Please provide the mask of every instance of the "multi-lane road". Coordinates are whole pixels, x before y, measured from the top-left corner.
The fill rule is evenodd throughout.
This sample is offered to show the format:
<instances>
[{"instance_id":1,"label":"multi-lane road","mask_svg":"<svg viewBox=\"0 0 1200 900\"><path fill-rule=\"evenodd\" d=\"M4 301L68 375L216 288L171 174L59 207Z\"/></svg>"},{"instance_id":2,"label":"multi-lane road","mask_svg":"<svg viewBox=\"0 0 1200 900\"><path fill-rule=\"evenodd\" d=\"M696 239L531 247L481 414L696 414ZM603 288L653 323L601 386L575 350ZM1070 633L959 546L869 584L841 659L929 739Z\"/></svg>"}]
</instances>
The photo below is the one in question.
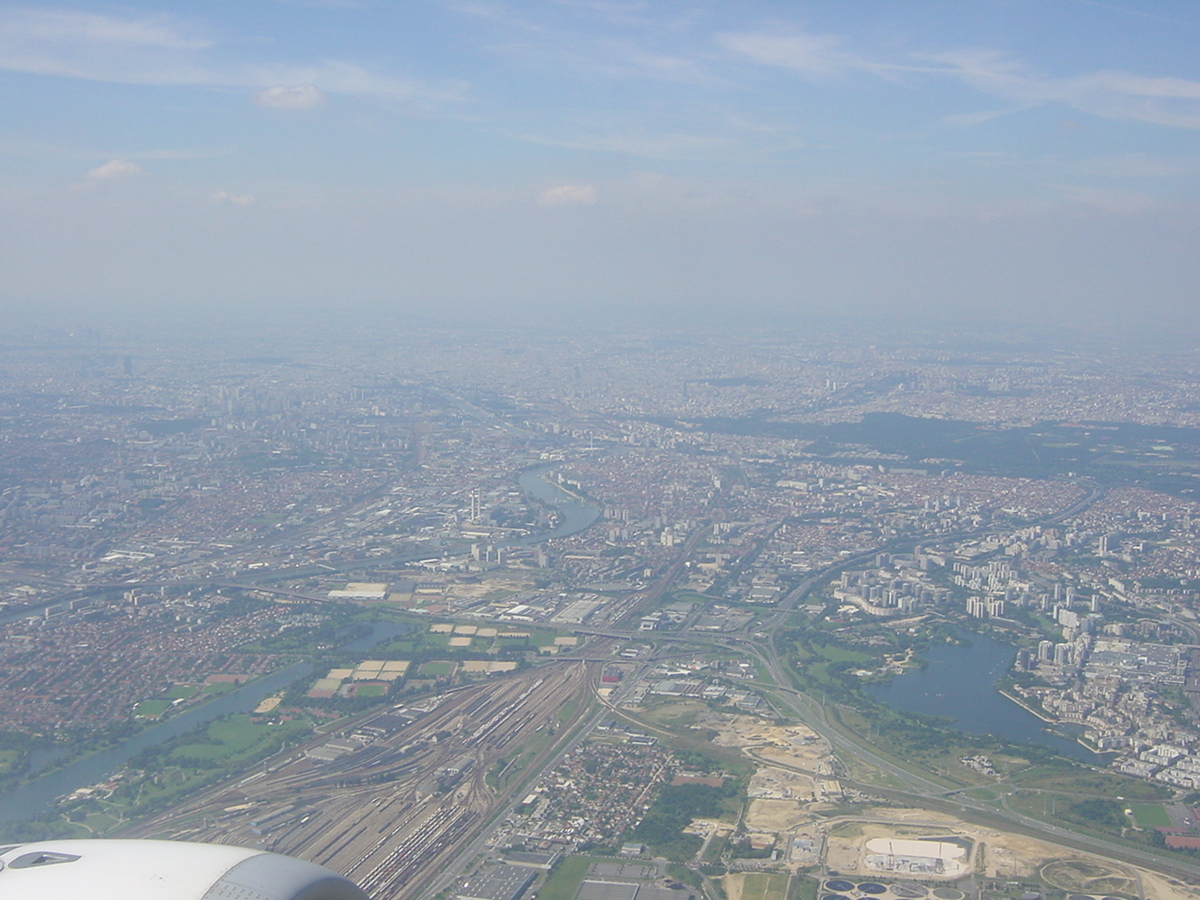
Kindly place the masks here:
<instances>
[{"instance_id":1,"label":"multi-lane road","mask_svg":"<svg viewBox=\"0 0 1200 900\"><path fill-rule=\"evenodd\" d=\"M412 900L446 882L437 873L456 868L480 846L486 829L511 803L513 791L546 768L585 732L597 707L577 701L570 716L559 720L568 701L590 699L604 654L590 646L573 659L450 692L422 718L325 762L303 751L182 806L140 827L137 833L256 845L321 862L358 880L379 900ZM759 685L778 713L799 719L825 738L843 759L854 757L888 778L889 785L847 782L864 791L1133 863L1190 879L1200 878L1200 867L1062 828L1002 805L993 807L957 792L945 783L891 759L862 738L837 725L819 702L795 688L772 638L798 604L830 576L872 557L880 549L902 549L901 542L852 556L811 575L792 590L769 617L732 634L631 631L628 623L668 592L708 529L697 529L653 587L609 608L609 626L576 629L593 636L718 647L754 657L771 681ZM519 758L523 774L502 789L489 774L498 763L513 764ZM1100 494L1095 490L1045 521L1056 521L1082 510ZM316 752L325 738L305 749Z\"/></svg>"}]
</instances>

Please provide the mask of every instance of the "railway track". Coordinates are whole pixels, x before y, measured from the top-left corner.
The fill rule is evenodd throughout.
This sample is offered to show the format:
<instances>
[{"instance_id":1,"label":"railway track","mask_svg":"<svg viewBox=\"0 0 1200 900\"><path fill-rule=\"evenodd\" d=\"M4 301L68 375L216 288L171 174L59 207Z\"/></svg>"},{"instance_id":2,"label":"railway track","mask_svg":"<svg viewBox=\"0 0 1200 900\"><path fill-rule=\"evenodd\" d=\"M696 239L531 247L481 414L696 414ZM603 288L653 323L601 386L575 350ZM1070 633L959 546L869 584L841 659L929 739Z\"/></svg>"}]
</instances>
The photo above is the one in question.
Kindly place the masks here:
<instances>
[{"instance_id":1,"label":"railway track","mask_svg":"<svg viewBox=\"0 0 1200 900\"><path fill-rule=\"evenodd\" d=\"M497 678L455 692L428 713L390 735L328 762L305 755L335 737L328 734L283 760L273 760L263 772L213 790L131 831L131 835L169 837L255 846L319 862L359 881L376 900L415 900L424 885L511 798L488 781L488 773L500 759L510 760L532 746L545 747L525 761L533 767L554 748L559 719L559 710L569 699L584 698L597 674L597 664L565 658L553 664Z\"/></svg>"}]
</instances>

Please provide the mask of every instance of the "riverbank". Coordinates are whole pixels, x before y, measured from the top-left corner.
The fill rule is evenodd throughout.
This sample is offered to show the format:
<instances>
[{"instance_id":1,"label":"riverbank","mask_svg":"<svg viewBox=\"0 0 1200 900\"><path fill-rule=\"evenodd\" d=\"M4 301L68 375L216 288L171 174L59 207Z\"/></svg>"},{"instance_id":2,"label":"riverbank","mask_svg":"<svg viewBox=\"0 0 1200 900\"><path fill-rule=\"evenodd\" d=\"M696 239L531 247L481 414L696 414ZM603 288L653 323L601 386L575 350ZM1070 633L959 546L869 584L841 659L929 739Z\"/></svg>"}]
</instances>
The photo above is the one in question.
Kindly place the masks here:
<instances>
[{"instance_id":1,"label":"riverbank","mask_svg":"<svg viewBox=\"0 0 1200 900\"><path fill-rule=\"evenodd\" d=\"M1058 724L1056 720L1051 718L1044 713L1031 706L1016 695L1003 688L997 688L998 693L1048 724L1053 725Z\"/></svg>"},{"instance_id":2,"label":"riverbank","mask_svg":"<svg viewBox=\"0 0 1200 900\"><path fill-rule=\"evenodd\" d=\"M163 721L151 725L102 748L74 758L63 758L71 751L42 750L20 783L11 783L0 797L0 825L22 822L52 810L59 797L106 780L138 754L224 716L252 711L265 697L282 690L296 680L313 674L313 661L295 663ZM526 546L578 533L594 525L602 515L602 506L586 502L584 498L545 476L553 466L539 465L520 472L517 479L523 491L555 512L557 523L551 530L521 538L513 544ZM355 653L410 629L412 624L376 621L367 635L349 641L336 649ZM297 575L295 570L284 573L258 573L254 578L281 580ZM394 558L404 560L420 558L410 554ZM342 567L363 566L360 561ZM373 564L391 561L376 559Z\"/></svg>"},{"instance_id":3,"label":"riverbank","mask_svg":"<svg viewBox=\"0 0 1200 900\"><path fill-rule=\"evenodd\" d=\"M582 495L578 496L560 484L543 477L553 466L540 465L522 471L517 477L518 485L533 500L551 509L558 518L558 524L548 531L522 538L513 543L522 546L531 546L546 540L570 536L587 529L600 519L603 511L601 507L587 502Z\"/></svg>"},{"instance_id":4,"label":"riverbank","mask_svg":"<svg viewBox=\"0 0 1200 900\"><path fill-rule=\"evenodd\" d=\"M250 712L266 697L284 690L298 679L311 676L316 669L315 662L306 661L294 663L139 732L114 744L29 778L0 798L0 826L30 819L49 811L60 797L107 779L140 753L228 715ZM337 649L343 652L366 651L376 644L405 633L413 627L409 622L376 621L367 634L352 638Z\"/></svg>"},{"instance_id":5,"label":"riverbank","mask_svg":"<svg viewBox=\"0 0 1200 900\"><path fill-rule=\"evenodd\" d=\"M998 693L1035 716L1052 727L1064 724L1056 719L1050 717L1028 704L1008 690L1001 688L997 688ZM1102 750L1087 740L1083 734L1077 735L1064 735L1065 738L1073 740L1090 752L1099 756L1106 752L1113 752ZM1055 731L1059 734L1063 733Z\"/></svg>"}]
</instances>

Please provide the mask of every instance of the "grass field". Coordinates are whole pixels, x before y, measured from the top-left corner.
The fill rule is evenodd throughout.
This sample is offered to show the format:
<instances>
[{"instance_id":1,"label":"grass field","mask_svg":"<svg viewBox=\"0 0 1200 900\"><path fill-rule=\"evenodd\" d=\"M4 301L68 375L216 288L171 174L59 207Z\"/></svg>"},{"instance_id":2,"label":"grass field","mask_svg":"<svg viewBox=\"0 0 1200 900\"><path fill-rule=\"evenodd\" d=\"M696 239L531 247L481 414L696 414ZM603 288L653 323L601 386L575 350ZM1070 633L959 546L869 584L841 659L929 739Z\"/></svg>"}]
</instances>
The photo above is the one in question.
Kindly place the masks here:
<instances>
[{"instance_id":1,"label":"grass field","mask_svg":"<svg viewBox=\"0 0 1200 900\"><path fill-rule=\"evenodd\" d=\"M559 710L556 717L557 721L560 725L569 721L576 711L579 703L578 699L573 699L566 702Z\"/></svg>"},{"instance_id":2,"label":"grass field","mask_svg":"<svg viewBox=\"0 0 1200 900\"><path fill-rule=\"evenodd\" d=\"M222 757L235 755L253 745L266 726L254 724L248 714L240 714L213 723L204 731L208 742L182 745L171 752L171 758L181 758L216 759Z\"/></svg>"},{"instance_id":3,"label":"grass field","mask_svg":"<svg viewBox=\"0 0 1200 900\"><path fill-rule=\"evenodd\" d=\"M451 656L466 650L473 652L484 650L534 649L546 646L552 646L559 633L551 631L536 631L525 637L513 638L472 635L471 647L451 647L450 639L461 635L451 632L439 633L425 630L411 633L403 638L394 640L372 652L380 658L399 658L434 649ZM453 624L441 622L433 625Z\"/></svg>"},{"instance_id":4,"label":"grass field","mask_svg":"<svg viewBox=\"0 0 1200 900\"><path fill-rule=\"evenodd\" d=\"M1170 827L1173 823L1163 807L1157 804L1131 804L1129 807L1138 825L1143 828Z\"/></svg>"},{"instance_id":5,"label":"grass field","mask_svg":"<svg viewBox=\"0 0 1200 900\"><path fill-rule=\"evenodd\" d=\"M789 900L817 900L818 895L819 883L815 878L798 874L793 877L789 886Z\"/></svg>"},{"instance_id":6,"label":"grass field","mask_svg":"<svg viewBox=\"0 0 1200 900\"><path fill-rule=\"evenodd\" d=\"M642 711L641 718L668 729L674 729L687 728L695 722L698 717L708 712L708 707L704 704L694 701L672 701L668 700L657 705L646 704Z\"/></svg>"},{"instance_id":7,"label":"grass field","mask_svg":"<svg viewBox=\"0 0 1200 900\"><path fill-rule=\"evenodd\" d=\"M974 788L964 792L969 797L989 803L995 803L999 798L995 792L984 788Z\"/></svg>"},{"instance_id":8,"label":"grass field","mask_svg":"<svg viewBox=\"0 0 1200 900\"><path fill-rule=\"evenodd\" d=\"M173 749L167 760L172 763L178 760L197 760L236 764L239 760L252 757L289 736L306 732L309 727L306 723L298 721L278 725L254 722L249 714L238 714L212 723L206 728L200 741L179 746Z\"/></svg>"},{"instance_id":9,"label":"grass field","mask_svg":"<svg viewBox=\"0 0 1200 900\"><path fill-rule=\"evenodd\" d=\"M145 700L138 704L135 710L135 715L140 717L149 718L157 718L163 715L172 705L169 700Z\"/></svg>"},{"instance_id":10,"label":"grass field","mask_svg":"<svg viewBox=\"0 0 1200 900\"><path fill-rule=\"evenodd\" d=\"M749 873L744 876L743 890L742 895L743 900L787 900L788 875L773 873Z\"/></svg>"},{"instance_id":11,"label":"grass field","mask_svg":"<svg viewBox=\"0 0 1200 900\"><path fill-rule=\"evenodd\" d=\"M676 601L681 602L695 603L705 605L712 603L719 598L692 591L683 590L674 593L672 598Z\"/></svg>"},{"instance_id":12,"label":"grass field","mask_svg":"<svg viewBox=\"0 0 1200 900\"><path fill-rule=\"evenodd\" d=\"M194 685L175 685L164 695L167 700L185 700L190 699L197 694L199 689Z\"/></svg>"},{"instance_id":13,"label":"grass field","mask_svg":"<svg viewBox=\"0 0 1200 900\"><path fill-rule=\"evenodd\" d=\"M702 861L710 864L719 862L723 853L728 846L728 838L724 836L713 837L706 850Z\"/></svg>"},{"instance_id":14,"label":"grass field","mask_svg":"<svg viewBox=\"0 0 1200 900\"><path fill-rule=\"evenodd\" d=\"M158 755L150 769L132 767L128 776L109 799L88 798L74 803L67 812L52 820L51 827L61 836L96 837L176 802L194 791L239 771L252 762L276 752L289 741L300 739L311 731L312 722L300 718L280 724L254 723L248 713L212 722L178 740L185 742Z\"/></svg>"},{"instance_id":15,"label":"grass field","mask_svg":"<svg viewBox=\"0 0 1200 900\"><path fill-rule=\"evenodd\" d=\"M587 870L593 859L586 856L570 856L560 862L552 871L537 895L537 900L572 900L586 874Z\"/></svg>"},{"instance_id":16,"label":"grass field","mask_svg":"<svg viewBox=\"0 0 1200 900\"><path fill-rule=\"evenodd\" d=\"M14 770L21 759L21 753L17 750L0 750L0 774L5 774Z\"/></svg>"},{"instance_id":17,"label":"grass field","mask_svg":"<svg viewBox=\"0 0 1200 900\"><path fill-rule=\"evenodd\" d=\"M816 648L818 653L825 659L831 662L843 662L866 663L872 661L873 657L863 652L827 645Z\"/></svg>"},{"instance_id":18,"label":"grass field","mask_svg":"<svg viewBox=\"0 0 1200 900\"><path fill-rule=\"evenodd\" d=\"M124 819L109 814L104 812L98 812L87 815L83 821L89 830L90 834L95 835L103 834L126 823Z\"/></svg>"},{"instance_id":19,"label":"grass field","mask_svg":"<svg viewBox=\"0 0 1200 900\"><path fill-rule=\"evenodd\" d=\"M1128 800L1152 801L1170 796L1170 790L1163 785L1144 781L1135 777L1101 772L1092 772L1077 765L1063 761L1040 765L1010 777L1009 782L1018 786L1065 793L1097 796L1122 797Z\"/></svg>"},{"instance_id":20,"label":"grass field","mask_svg":"<svg viewBox=\"0 0 1200 900\"><path fill-rule=\"evenodd\" d=\"M493 642L493 648L499 651L517 649L522 650L531 648L530 639L526 637L516 638L506 638L496 637Z\"/></svg>"}]
</instances>

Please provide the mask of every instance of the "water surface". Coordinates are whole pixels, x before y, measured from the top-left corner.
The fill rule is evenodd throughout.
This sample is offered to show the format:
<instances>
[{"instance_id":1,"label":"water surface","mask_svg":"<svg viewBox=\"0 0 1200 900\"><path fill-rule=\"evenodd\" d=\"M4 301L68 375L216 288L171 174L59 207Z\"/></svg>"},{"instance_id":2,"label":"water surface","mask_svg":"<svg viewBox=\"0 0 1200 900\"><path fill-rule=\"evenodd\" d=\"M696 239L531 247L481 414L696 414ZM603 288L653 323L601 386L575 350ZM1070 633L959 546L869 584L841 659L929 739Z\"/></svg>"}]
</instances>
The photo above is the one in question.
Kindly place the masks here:
<instances>
[{"instance_id":1,"label":"water surface","mask_svg":"<svg viewBox=\"0 0 1200 900\"><path fill-rule=\"evenodd\" d=\"M1011 669L1017 650L1011 645L980 634L969 634L969 644L940 644L932 646L923 656L929 664L923 669L911 669L887 683L868 685L867 692L896 711L953 718L956 730L977 735L993 734L1014 742L1040 745L1077 760L1094 764L1103 762L1100 758L1074 740L1048 730L1045 722L1001 694L996 687L998 680Z\"/></svg>"},{"instance_id":2,"label":"water surface","mask_svg":"<svg viewBox=\"0 0 1200 900\"><path fill-rule=\"evenodd\" d=\"M103 750L77 760L25 783L0 797L0 823L9 823L31 818L49 810L58 797L83 787L101 782L123 767L138 753L172 739L226 715L251 711L265 698L283 689L300 678L312 676L316 671L313 663L301 661L190 709ZM371 631L342 645L341 651L360 652L406 633L414 626L404 623L387 621L373 623ZM33 760L35 770L61 756L64 751L60 748L41 755Z\"/></svg>"}]
</instances>

